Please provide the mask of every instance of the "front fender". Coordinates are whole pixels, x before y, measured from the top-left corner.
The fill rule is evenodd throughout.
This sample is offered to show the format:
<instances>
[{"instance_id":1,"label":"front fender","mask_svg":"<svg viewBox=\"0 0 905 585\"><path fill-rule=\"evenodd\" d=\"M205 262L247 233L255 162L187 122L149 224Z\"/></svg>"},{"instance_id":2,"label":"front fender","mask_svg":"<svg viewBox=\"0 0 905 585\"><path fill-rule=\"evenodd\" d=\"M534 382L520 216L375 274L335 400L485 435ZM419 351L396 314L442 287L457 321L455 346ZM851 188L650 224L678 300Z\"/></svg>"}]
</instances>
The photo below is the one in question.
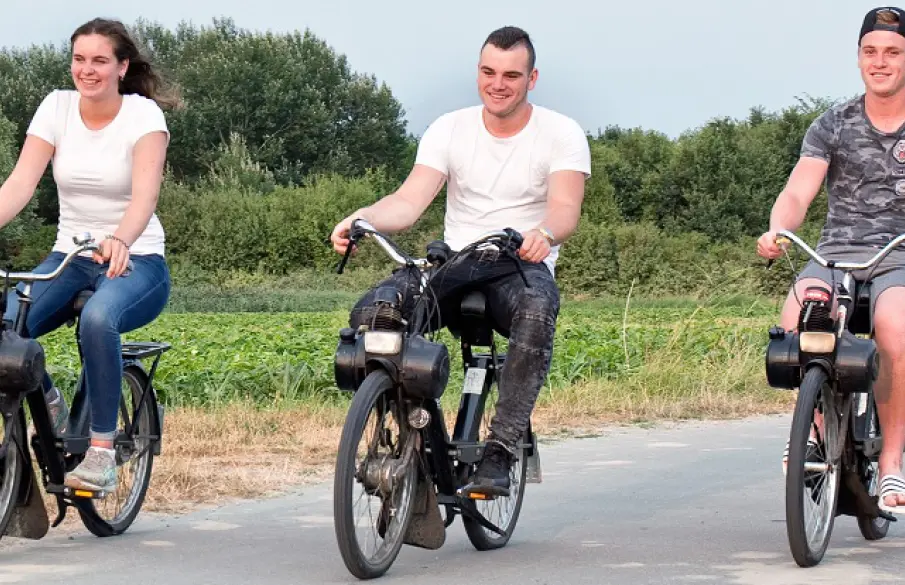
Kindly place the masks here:
<instances>
[{"instance_id":1,"label":"front fender","mask_svg":"<svg viewBox=\"0 0 905 585\"><path fill-rule=\"evenodd\" d=\"M19 466L19 488L13 511L4 534L10 536L34 540L38 540L44 537L49 529L49 520L47 512L34 471L30 454L24 435L25 421L24 411L20 408L17 420L18 428L16 447L23 464Z\"/></svg>"}]
</instances>

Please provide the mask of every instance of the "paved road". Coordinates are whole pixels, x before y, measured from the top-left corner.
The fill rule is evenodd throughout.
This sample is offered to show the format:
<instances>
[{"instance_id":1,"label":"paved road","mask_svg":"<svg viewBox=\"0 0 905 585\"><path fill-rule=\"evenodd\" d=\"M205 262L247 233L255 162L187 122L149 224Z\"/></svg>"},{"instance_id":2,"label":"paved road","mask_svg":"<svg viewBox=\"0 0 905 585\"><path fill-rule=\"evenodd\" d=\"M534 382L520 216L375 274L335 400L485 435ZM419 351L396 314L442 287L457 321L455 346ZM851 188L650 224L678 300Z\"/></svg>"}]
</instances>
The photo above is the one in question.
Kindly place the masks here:
<instances>
[{"instance_id":1,"label":"paved road","mask_svg":"<svg viewBox=\"0 0 905 585\"><path fill-rule=\"evenodd\" d=\"M799 569L789 556L784 523L780 456L788 429L789 417L771 417L742 421L608 429L597 437L562 441L541 447L544 483L529 485L519 526L508 548L480 554L469 545L460 522L454 523L444 548L431 552L406 546L382 583L392 584L425 582L434 585L721 583L787 585L905 583L905 527L893 525L887 540L870 544L861 538L853 518L840 517L825 561L814 569ZM333 535L330 485L322 483L276 499L235 504L174 518L143 515L126 535L102 541L82 531L70 536L53 533L39 542L9 541L0 551L0 583L123 585L163 584L168 585L327 584L354 583L341 562Z\"/></svg>"}]
</instances>

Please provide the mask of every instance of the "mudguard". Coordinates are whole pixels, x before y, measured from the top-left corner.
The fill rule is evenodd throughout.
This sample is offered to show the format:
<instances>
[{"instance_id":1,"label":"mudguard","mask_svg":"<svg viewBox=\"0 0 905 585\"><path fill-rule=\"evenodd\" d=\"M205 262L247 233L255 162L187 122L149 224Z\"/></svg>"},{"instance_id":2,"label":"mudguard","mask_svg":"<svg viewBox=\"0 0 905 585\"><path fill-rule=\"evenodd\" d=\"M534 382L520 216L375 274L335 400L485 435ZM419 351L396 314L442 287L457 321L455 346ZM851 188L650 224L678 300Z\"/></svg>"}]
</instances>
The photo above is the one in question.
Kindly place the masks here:
<instances>
[{"instance_id":1,"label":"mudguard","mask_svg":"<svg viewBox=\"0 0 905 585\"><path fill-rule=\"evenodd\" d=\"M43 538L49 530L49 519L38 482L34 472L34 468L29 450L26 445L18 445L24 464L20 468L22 476L19 483L19 495L4 535L35 540ZM25 429L24 413L20 412L20 428Z\"/></svg>"},{"instance_id":2,"label":"mudguard","mask_svg":"<svg viewBox=\"0 0 905 585\"><path fill-rule=\"evenodd\" d=\"M444 544L446 535L446 527L441 516L433 482L419 474L419 480L417 484L415 498L413 502L413 515L403 541L406 544L430 550L437 550Z\"/></svg>"}]
</instances>

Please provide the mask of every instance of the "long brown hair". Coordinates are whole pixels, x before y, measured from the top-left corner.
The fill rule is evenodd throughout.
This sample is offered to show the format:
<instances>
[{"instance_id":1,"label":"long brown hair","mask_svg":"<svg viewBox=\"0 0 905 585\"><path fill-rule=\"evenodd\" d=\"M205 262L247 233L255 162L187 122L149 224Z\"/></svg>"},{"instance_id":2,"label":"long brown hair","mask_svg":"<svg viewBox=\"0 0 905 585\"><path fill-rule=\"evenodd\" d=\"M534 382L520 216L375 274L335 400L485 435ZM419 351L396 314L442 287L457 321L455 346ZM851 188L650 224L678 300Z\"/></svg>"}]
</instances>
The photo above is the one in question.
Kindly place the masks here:
<instances>
[{"instance_id":1,"label":"long brown hair","mask_svg":"<svg viewBox=\"0 0 905 585\"><path fill-rule=\"evenodd\" d=\"M153 100L162 108L174 108L180 106L180 100L173 87L166 87L159 73L153 69L151 64L141 53L121 21L96 18L77 28L70 38L72 47L78 37L94 34L102 35L112 41L115 56L118 61L129 60L127 71L119 84L119 93L124 94L134 93Z\"/></svg>"}]
</instances>

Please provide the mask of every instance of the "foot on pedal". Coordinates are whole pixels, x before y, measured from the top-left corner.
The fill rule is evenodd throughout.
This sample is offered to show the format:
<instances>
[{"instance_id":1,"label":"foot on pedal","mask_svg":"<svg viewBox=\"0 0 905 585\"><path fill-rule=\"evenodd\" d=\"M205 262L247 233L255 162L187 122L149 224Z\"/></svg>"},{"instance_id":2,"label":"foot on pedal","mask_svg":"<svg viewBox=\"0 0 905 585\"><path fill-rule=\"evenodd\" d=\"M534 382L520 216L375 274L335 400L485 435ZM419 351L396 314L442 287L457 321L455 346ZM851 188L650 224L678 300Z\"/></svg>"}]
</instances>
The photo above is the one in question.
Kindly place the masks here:
<instances>
[{"instance_id":1,"label":"foot on pedal","mask_svg":"<svg viewBox=\"0 0 905 585\"><path fill-rule=\"evenodd\" d=\"M510 471L514 457L507 449L497 442L488 442L481 461L469 483L459 490L459 494L472 499L492 499L498 497L508 497L510 493Z\"/></svg>"}]
</instances>

